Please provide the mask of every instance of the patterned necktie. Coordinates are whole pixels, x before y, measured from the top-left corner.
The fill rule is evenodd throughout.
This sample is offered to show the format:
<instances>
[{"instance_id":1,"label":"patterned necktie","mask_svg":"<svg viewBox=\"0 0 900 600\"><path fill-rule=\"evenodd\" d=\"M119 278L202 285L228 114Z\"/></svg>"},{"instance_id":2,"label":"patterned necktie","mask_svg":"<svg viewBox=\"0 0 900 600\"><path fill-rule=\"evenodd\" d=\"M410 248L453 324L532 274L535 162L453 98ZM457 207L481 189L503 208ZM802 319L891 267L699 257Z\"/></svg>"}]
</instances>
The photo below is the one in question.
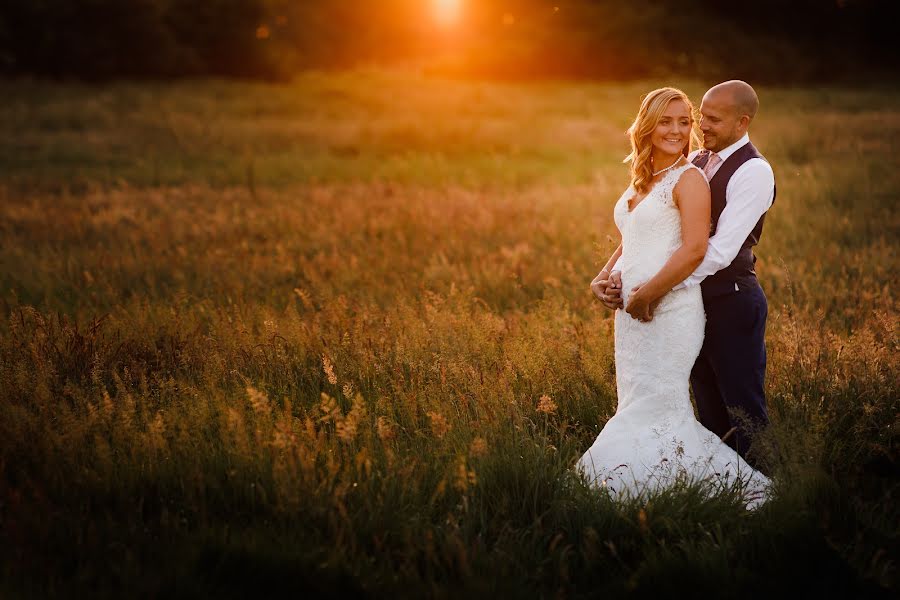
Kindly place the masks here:
<instances>
[{"instance_id":1,"label":"patterned necktie","mask_svg":"<svg viewBox=\"0 0 900 600\"><path fill-rule=\"evenodd\" d=\"M715 153L711 153L709 158L703 170L706 176L707 180L711 179L714 170L723 160Z\"/></svg>"}]
</instances>

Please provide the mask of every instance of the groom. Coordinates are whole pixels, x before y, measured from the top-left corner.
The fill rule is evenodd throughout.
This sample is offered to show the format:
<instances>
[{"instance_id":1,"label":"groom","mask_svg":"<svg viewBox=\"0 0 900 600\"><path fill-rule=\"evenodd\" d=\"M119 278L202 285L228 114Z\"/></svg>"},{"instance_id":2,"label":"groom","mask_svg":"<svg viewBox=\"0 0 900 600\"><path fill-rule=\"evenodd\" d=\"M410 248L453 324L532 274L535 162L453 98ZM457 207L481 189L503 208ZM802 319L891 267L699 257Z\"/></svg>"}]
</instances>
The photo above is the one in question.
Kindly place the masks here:
<instances>
[{"instance_id":1,"label":"groom","mask_svg":"<svg viewBox=\"0 0 900 600\"><path fill-rule=\"evenodd\" d=\"M715 85L704 94L700 108L704 149L691 154L688 158L706 174L711 194L711 226L708 248L702 263L688 278L673 289L700 284L707 319L703 345L690 377L701 423L729 444L754 468L768 474L765 465L748 452L754 431L769 424L764 388L766 362L765 335L767 301L754 270L755 257L750 249L759 242L766 213L775 199L774 174L768 163L749 140L748 130L759 106L757 93L744 81L732 80ZM605 306L622 309L621 274L614 269L607 284Z\"/></svg>"}]
</instances>

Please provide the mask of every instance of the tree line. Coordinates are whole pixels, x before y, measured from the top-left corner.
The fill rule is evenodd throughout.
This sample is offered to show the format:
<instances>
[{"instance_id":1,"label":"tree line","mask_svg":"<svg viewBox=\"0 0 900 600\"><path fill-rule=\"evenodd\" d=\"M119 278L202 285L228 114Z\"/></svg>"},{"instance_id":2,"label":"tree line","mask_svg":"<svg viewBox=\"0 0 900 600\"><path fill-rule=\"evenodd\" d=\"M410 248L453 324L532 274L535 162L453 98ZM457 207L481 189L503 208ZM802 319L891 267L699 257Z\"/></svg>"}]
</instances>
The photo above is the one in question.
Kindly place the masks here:
<instances>
[{"instance_id":1,"label":"tree line","mask_svg":"<svg viewBox=\"0 0 900 600\"><path fill-rule=\"evenodd\" d=\"M730 76L770 82L821 81L893 76L900 54L891 31L900 13L894 0L756 0L747 4L656 0L633 4L610 0L462 0L458 23L440 24L430 0L22 0L5 0L0 7L0 74L90 80L199 76L286 79L302 68L340 68L362 63L424 62L431 71L449 76L505 78L632 78L676 73L703 77Z\"/></svg>"}]
</instances>

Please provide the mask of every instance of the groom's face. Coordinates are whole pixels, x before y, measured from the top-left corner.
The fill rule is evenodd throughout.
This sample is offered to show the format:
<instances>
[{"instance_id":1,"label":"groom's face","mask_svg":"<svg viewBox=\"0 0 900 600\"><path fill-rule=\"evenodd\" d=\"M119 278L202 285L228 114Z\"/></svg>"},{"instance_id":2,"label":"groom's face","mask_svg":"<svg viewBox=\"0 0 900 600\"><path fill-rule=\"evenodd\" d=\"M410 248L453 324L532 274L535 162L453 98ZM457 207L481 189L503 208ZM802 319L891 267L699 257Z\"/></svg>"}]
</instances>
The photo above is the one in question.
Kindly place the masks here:
<instances>
[{"instance_id":1,"label":"groom's face","mask_svg":"<svg viewBox=\"0 0 900 600\"><path fill-rule=\"evenodd\" d=\"M701 117L700 122L700 129L702 133L704 147L714 153L724 149L739 139L743 134L741 117L732 98L723 93L707 93L702 100L700 108Z\"/></svg>"}]
</instances>

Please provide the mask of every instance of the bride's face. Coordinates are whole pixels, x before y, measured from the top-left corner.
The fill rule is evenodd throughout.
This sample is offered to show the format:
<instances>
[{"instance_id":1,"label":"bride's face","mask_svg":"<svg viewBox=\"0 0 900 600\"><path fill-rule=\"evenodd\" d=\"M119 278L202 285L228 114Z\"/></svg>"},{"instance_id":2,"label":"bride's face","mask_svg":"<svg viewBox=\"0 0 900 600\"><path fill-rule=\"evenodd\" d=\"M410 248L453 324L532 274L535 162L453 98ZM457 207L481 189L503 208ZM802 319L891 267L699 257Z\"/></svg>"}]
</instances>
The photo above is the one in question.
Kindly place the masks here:
<instances>
[{"instance_id":1,"label":"bride's face","mask_svg":"<svg viewBox=\"0 0 900 600\"><path fill-rule=\"evenodd\" d=\"M655 149L664 154L672 155L682 153L685 146L689 144L692 124L692 117L686 103L680 99L673 99L668 104L651 135L651 142Z\"/></svg>"}]
</instances>

